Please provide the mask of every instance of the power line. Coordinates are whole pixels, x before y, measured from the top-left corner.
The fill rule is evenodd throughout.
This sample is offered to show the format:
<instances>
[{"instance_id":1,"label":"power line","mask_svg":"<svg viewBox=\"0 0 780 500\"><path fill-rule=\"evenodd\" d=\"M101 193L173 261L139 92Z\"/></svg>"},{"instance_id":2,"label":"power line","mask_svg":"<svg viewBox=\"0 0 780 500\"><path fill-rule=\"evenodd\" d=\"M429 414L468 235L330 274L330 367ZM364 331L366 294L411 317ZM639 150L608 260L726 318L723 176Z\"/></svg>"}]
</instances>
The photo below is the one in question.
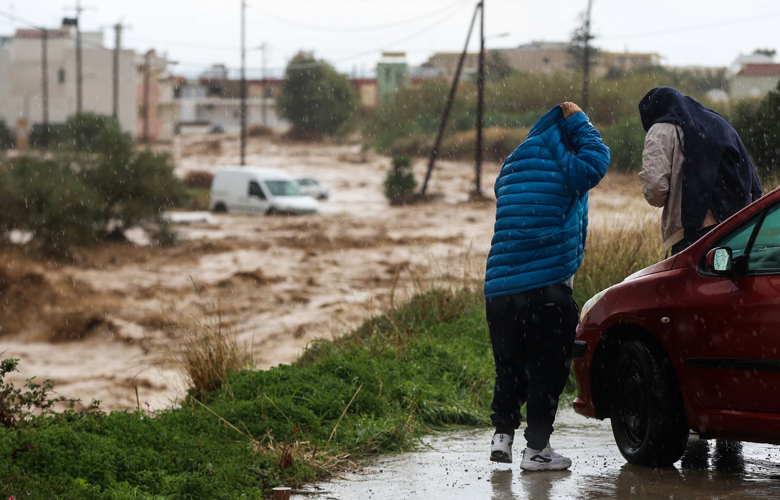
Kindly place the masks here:
<instances>
[{"instance_id":1,"label":"power line","mask_svg":"<svg viewBox=\"0 0 780 500\"><path fill-rule=\"evenodd\" d=\"M775 14L765 15L719 22L685 27L667 29L641 33L636 33L621 35L616 35L605 37L600 37L601 40L607 40L626 39L671 34L687 31L691 31L731 25L760 20L770 19L780 17L780 12Z\"/></svg>"},{"instance_id":2,"label":"power line","mask_svg":"<svg viewBox=\"0 0 780 500\"><path fill-rule=\"evenodd\" d=\"M395 27L416 22L450 10L459 8L464 4L473 2L471 0L466 0L459 3L452 4L444 8L429 12L425 14L404 20L385 24L370 26L366 26L359 28L338 28L318 26L302 23L279 16L260 8L253 6L251 8L260 12L266 16L293 26L311 30L338 33L361 33Z\"/></svg>"},{"instance_id":3,"label":"power line","mask_svg":"<svg viewBox=\"0 0 780 500\"><path fill-rule=\"evenodd\" d=\"M30 28L38 29L39 31L45 29L36 25L31 21L26 20L20 17L10 13L2 11L0 11L0 17L4 17L13 21L24 25Z\"/></svg>"},{"instance_id":4,"label":"power line","mask_svg":"<svg viewBox=\"0 0 780 500\"><path fill-rule=\"evenodd\" d=\"M459 12L459 9L449 13L422 29L400 39L380 47L341 58L335 59L331 62L325 61L313 63L308 63L285 67L267 68L267 70L274 71L283 71L286 69L292 69L297 70L304 69L308 69L346 62L384 51L399 44L410 40L428 31L432 28L444 22ZM179 62L180 66L195 68L209 68L212 66L199 63ZM246 70L257 71L262 71L262 68L251 67L247 67ZM230 70L235 70L240 69L233 67L226 67ZM460 7L467 5L466 3L461 3Z\"/></svg>"}]
</instances>

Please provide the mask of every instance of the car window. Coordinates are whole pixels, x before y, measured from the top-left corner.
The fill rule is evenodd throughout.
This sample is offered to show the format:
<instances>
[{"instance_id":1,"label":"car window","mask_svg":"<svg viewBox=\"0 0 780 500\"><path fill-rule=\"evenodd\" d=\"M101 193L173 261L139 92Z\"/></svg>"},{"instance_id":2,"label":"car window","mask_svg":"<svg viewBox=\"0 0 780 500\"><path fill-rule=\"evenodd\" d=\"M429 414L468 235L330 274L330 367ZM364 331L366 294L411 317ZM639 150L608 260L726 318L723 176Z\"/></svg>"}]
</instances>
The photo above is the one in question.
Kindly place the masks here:
<instances>
[{"instance_id":1,"label":"car window","mask_svg":"<svg viewBox=\"0 0 780 500\"><path fill-rule=\"evenodd\" d=\"M759 229L754 243L750 250L747 267L747 272L751 274L780 274L780 205L776 205L769 209Z\"/></svg>"},{"instance_id":2,"label":"car window","mask_svg":"<svg viewBox=\"0 0 780 500\"><path fill-rule=\"evenodd\" d=\"M271 192L272 196L301 196L301 193L295 184L289 181L283 180L279 180L273 181L269 180L265 181L266 185Z\"/></svg>"},{"instance_id":3,"label":"car window","mask_svg":"<svg viewBox=\"0 0 780 500\"><path fill-rule=\"evenodd\" d=\"M718 243L717 246L722 247L729 247L732 251L733 257L737 257L743 255L745 252L750 238L753 232L758 219L758 217L755 217L746 224L740 227L734 232L731 233Z\"/></svg>"},{"instance_id":4,"label":"car window","mask_svg":"<svg viewBox=\"0 0 780 500\"><path fill-rule=\"evenodd\" d=\"M249 195L251 196L255 196L261 199L266 199L265 195L262 190L260 186L257 182L253 181L250 181L249 186Z\"/></svg>"}]
</instances>

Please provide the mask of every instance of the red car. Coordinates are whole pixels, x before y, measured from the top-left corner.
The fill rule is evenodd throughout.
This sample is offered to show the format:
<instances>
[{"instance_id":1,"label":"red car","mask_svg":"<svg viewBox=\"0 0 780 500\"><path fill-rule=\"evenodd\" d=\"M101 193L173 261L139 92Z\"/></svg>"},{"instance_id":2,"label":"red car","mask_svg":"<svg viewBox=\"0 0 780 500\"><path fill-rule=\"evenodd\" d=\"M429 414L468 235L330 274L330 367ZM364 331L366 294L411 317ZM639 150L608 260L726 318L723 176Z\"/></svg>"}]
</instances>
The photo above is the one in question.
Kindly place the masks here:
<instances>
[{"instance_id":1,"label":"red car","mask_svg":"<svg viewBox=\"0 0 780 500\"><path fill-rule=\"evenodd\" d=\"M585 304L577 331L574 366L579 391L573 407L580 414L601 419L610 418L616 443L628 462L640 465L659 466L670 465L682 457L691 429L699 433L701 437L780 444L780 189L776 189L739 212L681 253L629 276L626 280L597 294Z\"/></svg>"}]
</instances>

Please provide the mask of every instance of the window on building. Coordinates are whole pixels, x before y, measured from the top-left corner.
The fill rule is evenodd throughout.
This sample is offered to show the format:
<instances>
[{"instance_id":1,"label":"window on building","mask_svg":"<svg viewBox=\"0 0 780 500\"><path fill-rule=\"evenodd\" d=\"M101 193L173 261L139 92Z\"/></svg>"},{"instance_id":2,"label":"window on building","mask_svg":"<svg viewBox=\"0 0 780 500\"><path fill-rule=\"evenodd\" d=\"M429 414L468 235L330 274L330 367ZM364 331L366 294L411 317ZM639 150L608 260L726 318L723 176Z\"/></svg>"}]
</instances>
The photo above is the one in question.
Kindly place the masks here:
<instances>
[{"instance_id":1,"label":"window on building","mask_svg":"<svg viewBox=\"0 0 780 500\"><path fill-rule=\"evenodd\" d=\"M59 84L64 84L65 82L65 72L64 68L60 68L58 71L58 80Z\"/></svg>"}]
</instances>

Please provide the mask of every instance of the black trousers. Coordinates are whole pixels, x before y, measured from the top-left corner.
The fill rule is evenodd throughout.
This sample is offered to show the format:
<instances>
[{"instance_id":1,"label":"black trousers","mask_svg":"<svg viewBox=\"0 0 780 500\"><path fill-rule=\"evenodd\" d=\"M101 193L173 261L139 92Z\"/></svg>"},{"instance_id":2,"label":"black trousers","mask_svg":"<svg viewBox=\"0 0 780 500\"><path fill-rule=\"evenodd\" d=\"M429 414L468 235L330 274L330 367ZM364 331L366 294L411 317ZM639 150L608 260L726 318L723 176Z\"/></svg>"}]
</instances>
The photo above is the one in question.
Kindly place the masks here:
<instances>
[{"instance_id":1,"label":"black trousers","mask_svg":"<svg viewBox=\"0 0 780 500\"><path fill-rule=\"evenodd\" d=\"M563 284L556 284L519 293L486 299L486 313L496 368L496 377L491 418L497 432L513 434L521 423L521 407L527 402L527 426L524 434L528 447L538 450L546 446L553 431L553 425L560 395L567 381L572 360L572 353L576 327L578 320L578 309L569 287Z\"/></svg>"}]
</instances>

